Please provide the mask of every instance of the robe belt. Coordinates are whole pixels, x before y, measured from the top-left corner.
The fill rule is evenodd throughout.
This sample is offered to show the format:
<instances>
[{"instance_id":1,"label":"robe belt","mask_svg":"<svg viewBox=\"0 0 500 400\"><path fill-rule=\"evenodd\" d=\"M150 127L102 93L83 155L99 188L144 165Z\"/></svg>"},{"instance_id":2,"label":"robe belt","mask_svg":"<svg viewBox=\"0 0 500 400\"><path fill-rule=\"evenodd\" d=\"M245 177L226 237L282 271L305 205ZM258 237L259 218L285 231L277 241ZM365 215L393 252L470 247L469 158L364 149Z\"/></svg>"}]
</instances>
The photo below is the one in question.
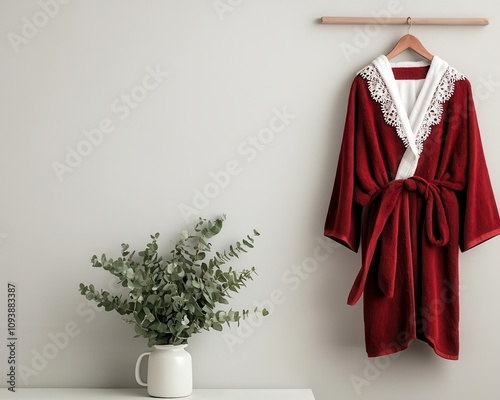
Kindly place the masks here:
<instances>
[{"instance_id":1,"label":"robe belt","mask_svg":"<svg viewBox=\"0 0 500 400\"><path fill-rule=\"evenodd\" d=\"M354 305L361 296L364 290L370 266L380 237L386 226L388 220L395 208L402 200L403 192L416 192L424 199L425 215L424 227L428 242L435 246L445 246L449 239L449 228L444 205L441 195L440 189L444 188L455 191L463 189L463 185L454 182L434 180L430 182L416 175L407 179L396 180L392 181L372 196L367 206L368 208L379 198L379 203L372 229L367 235L366 252L364 250L362 266L358 274L348 297L348 304ZM393 299L396 277L397 261L396 256L392 261L379 265L378 284L385 296ZM397 246L397 238L393 238L394 246ZM410 244L407 244L407 250L411 252Z\"/></svg>"}]
</instances>

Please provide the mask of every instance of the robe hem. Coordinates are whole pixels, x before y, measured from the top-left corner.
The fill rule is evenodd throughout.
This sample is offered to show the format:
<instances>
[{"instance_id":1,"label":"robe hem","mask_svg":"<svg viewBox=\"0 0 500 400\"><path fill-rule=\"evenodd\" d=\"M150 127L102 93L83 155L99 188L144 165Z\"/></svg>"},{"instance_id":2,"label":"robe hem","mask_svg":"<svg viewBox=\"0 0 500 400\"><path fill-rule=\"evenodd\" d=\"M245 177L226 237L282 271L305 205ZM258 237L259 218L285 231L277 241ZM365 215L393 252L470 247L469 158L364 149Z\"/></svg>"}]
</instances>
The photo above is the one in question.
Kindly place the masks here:
<instances>
[{"instance_id":1,"label":"robe hem","mask_svg":"<svg viewBox=\"0 0 500 400\"><path fill-rule=\"evenodd\" d=\"M462 252L464 252L471 249L480 244L498 235L500 235L500 227L489 232L479 236L467 242L464 246L462 250Z\"/></svg>"},{"instance_id":2,"label":"robe hem","mask_svg":"<svg viewBox=\"0 0 500 400\"><path fill-rule=\"evenodd\" d=\"M458 354L453 355L445 353L436 348L435 341L432 337L427 337L427 335L424 339L420 339L422 340L430 345L433 349L436 354L441 357L450 360L458 360Z\"/></svg>"},{"instance_id":3,"label":"robe hem","mask_svg":"<svg viewBox=\"0 0 500 400\"><path fill-rule=\"evenodd\" d=\"M368 357L371 358L389 355L397 353L406 350L411 342L414 340L421 340L428 344L433 350L437 355L445 359L452 360L458 360L458 355L453 355L445 353L436 348L435 344L432 338L421 339L414 337L408 341L400 345L396 348L388 348L376 353L371 352L367 352Z\"/></svg>"}]
</instances>

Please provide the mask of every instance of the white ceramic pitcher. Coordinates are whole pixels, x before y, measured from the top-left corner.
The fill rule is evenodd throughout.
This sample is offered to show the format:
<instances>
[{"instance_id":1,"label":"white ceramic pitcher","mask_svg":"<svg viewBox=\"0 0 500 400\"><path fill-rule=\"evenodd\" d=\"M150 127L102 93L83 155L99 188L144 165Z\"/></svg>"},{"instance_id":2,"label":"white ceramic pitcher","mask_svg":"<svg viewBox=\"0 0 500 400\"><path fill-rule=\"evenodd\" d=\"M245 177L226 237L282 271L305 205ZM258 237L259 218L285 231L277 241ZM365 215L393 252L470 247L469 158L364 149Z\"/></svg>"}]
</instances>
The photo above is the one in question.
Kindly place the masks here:
<instances>
[{"instance_id":1,"label":"white ceramic pitcher","mask_svg":"<svg viewBox=\"0 0 500 400\"><path fill-rule=\"evenodd\" d=\"M142 386L147 386L148 395L155 397L172 398L189 396L192 392L193 387L192 382L192 360L191 356L185 349L188 345L155 345L153 351L144 353L140 355L137 361L135 371L135 375L137 383ZM149 354L147 383L143 382L140 376L140 368L142 359Z\"/></svg>"}]
</instances>

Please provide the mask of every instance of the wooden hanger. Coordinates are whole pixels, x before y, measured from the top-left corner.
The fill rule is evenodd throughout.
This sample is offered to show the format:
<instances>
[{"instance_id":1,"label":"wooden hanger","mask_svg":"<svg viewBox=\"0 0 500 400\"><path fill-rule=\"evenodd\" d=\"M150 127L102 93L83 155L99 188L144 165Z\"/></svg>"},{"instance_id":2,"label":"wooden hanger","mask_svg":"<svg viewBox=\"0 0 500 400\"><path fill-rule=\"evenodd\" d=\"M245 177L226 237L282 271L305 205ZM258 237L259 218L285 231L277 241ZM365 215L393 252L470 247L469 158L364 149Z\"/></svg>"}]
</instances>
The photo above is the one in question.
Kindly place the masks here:
<instances>
[{"instance_id":1,"label":"wooden hanger","mask_svg":"<svg viewBox=\"0 0 500 400\"><path fill-rule=\"evenodd\" d=\"M422 44L417 38L409 33L411 26L412 26L411 17L409 16L407 20L409 25L408 29L408 33L399 40L396 45L386 56L389 60L393 58L397 55L408 49L410 49L421 56L429 61L432 61L433 56Z\"/></svg>"}]
</instances>

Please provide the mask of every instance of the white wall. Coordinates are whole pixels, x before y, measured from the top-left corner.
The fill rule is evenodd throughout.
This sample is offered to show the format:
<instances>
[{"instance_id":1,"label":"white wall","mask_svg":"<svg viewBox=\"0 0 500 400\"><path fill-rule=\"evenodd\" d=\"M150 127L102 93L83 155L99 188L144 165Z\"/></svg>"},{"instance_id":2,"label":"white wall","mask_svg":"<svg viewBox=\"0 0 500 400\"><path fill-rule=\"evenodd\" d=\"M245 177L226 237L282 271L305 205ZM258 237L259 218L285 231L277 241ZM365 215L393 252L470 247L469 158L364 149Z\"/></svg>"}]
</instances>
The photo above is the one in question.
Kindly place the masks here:
<instances>
[{"instance_id":1,"label":"white wall","mask_svg":"<svg viewBox=\"0 0 500 400\"><path fill-rule=\"evenodd\" d=\"M461 256L461 359L456 362L442 360L426 344L414 343L396 359L387 358L376 370L367 369L360 304L351 309L345 300L360 263L359 255L338 248L296 288L285 280L294 266L313 256L320 239L334 175L350 83L356 72L381 53L387 53L406 30L404 26L373 28L364 44L358 31L367 27L318 25L317 19L324 15L366 16L392 8L395 16L452 17L487 16L493 23L487 27L412 27L412 31L432 51L464 73L472 81L493 186L500 199L500 159L492 150L499 147L498 125L500 66L498 49L500 10L494 0L458 1L366 0L337 2L322 0L287 0L219 1L231 5L220 17L214 8L215 0L95 1L72 0L44 22L39 1L0 2L0 96L1 100L0 139L1 211L0 215L1 327L5 327L6 281L18 283L19 363L37 373L18 378L18 387L101 387L134 386L133 367L137 356L147 349L144 339L133 339L133 327L123 326L117 314L91 312L77 288L80 281L107 287L108 274L91 268L88 258L95 253L117 254L122 241L139 248L153 232L161 231L165 251L172 237L187 226L178 206L192 203L195 189L203 190L212 180L210 172L222 171L232 159L240 167L229 183L200 213L209 218L227 212L228 221L218 242L221 246L257 227L261 233L256 249L236 267L257 266L260 276L234 300L241 307L268 300L273 290L282 292L281 301L262 325L245 332L202 333L190 341L196 387L311 387L318 400L359 398L351 379L354 374L370 383L358 389L363 399L498 399L497 358L499 353L498 240L493 240ZM74 149L85 140L84 132L107 122L113 126L77 165L58 180L52 163L66 163L67 147ZM127 117L115 102L138 88L150 68L168 72ZM295 115L250 161L248 138L269 126L276 109ZM48 335L60 333L73 321L79 333L45 365L35 356L52 343ZM47 24L22 43L13 46L8 35L21 35L25 19ZM4 387L7 351L2 345L0 367ZM346 43L357 48L349 57L343 53ZM239 341L229 346L228 338Z\"/></svg>"}]
</instances>

